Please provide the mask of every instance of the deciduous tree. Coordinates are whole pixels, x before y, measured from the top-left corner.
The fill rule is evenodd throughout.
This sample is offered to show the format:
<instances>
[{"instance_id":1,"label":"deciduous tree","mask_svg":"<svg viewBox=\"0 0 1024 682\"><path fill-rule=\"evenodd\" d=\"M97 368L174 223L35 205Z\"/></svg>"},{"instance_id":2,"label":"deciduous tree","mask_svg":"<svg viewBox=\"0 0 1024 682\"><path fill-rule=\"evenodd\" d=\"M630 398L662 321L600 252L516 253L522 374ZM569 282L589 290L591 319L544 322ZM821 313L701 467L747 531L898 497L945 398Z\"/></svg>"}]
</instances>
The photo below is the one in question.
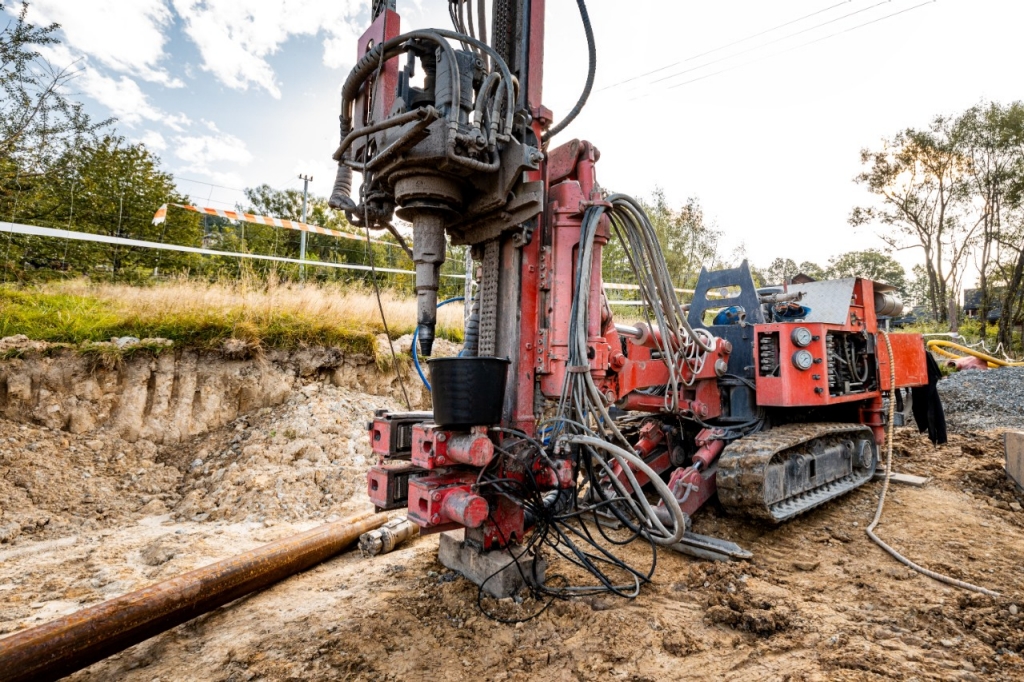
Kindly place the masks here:
<instances>
[{"instance_id":1,"label":"deciduous tree","mask_svg":"<svg viewBox=\"0 0 1024 682\"><path fill-rule=\"evenodd\" d=\"M881 232L879 236L894 248L922 248L928 283L928 300L936 319L947 320L948 299L957 289L978 224L977 217L970 214L969 159L966 132L958 119L939 116L924 130L909 128L884 141L879 151L862 150L861 160L866 170L855 178L878 200L874 205L855 208L849 220L854 226L879 223L894 229Z\"/></svg>"},{"instance_id":2,"label":"deciduous tree","mask_svg":"<svg viewBox=\"0 0 1024 682\"><path fill-rule=\"evenodd\" d=\"M908 294L907 290L906 271L900 263L890 256L876 249L848 252L830 259L827 271L827 276L834 279L850 277L861 277L888 284L897 288L905 298Z\"/></svg>"}]
</instances>

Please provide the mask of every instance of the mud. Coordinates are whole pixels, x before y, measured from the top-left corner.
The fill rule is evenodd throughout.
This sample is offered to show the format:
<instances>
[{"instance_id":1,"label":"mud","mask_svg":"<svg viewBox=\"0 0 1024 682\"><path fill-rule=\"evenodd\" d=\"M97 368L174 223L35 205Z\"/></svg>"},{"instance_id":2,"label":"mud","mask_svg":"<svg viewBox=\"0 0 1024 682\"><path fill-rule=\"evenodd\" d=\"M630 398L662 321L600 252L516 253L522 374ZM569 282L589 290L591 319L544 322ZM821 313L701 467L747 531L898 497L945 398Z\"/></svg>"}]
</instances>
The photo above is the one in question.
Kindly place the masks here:
<instances>
[{"instance_id":1,"label":"mud","mask_svg":"<svg viewBox=\"0 0 1024 682\"><path fill-rule=\"evenodd\" d=\"M669 552L659 552L653 581L633 601L604 595L565 600L480 600L477 588L436 562L437 536L424 536L388 555L367 559L350 552L252 597L237 601L77 673L81 680L273 680L302 679L561 680L764 679L768 680L1017 679L1024 677L1024 574L1024 516L1021 495L1002 475L1001 439L997 433L953 434L949 444L936 448L910 429L898 430L893 470L932 477L924 487L892 486L879 535L924 566L1000 591L995 599L963 592L918 575L892 560L865 536L882 483L876 482L778 528L730 517L712 505L694 518L695 531L736 541L754 553L753 561L722 564L702 562ZM171 445L65 432L0 419L0 523L19 528L0 548L0 632L10 633L363 508L362 472L368 464L363 421L376 406L398 407L391 398L366 396L321 379L290 395L286 402L236 418L208 434ZM621 551L634 566L650 561L650 548L634 543ZM522 624L502 624L486 617L479 606L507 617L538 616ZM563 561L551 557L550 576L572 573Z\"/></svg>"}]
</instances>

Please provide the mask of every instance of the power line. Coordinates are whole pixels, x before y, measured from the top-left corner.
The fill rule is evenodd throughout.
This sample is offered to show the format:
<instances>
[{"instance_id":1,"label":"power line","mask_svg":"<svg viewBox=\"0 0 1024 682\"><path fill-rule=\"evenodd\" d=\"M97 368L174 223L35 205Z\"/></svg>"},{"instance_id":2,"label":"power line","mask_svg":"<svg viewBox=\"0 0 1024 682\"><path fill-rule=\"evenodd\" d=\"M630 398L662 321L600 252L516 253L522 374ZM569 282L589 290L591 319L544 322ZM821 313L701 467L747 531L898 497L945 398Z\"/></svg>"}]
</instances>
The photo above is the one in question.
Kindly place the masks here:
<instances>
[{"instance_id":1,"label":"power line","mask_svg":"<svg viewBox=\"0 0 1024 682\"><path fill-rule=\"evenodd\" d=\"M832 33L771 54L746 61L679 83L669 86L665 89L672 89L703 80L738 68L770 59L811 45L882 21L917 9L936 2L938 0L926 0L926 1L905 9ZM635 101L652 96L655 92L651 92L630 99L629 101Z\"/></svg>"},{"instance_id":2,"label":"power line","mask_svg":"<svg viewBox=\"0 0 1024 682\"><path fill-rule=\"evenodd\" d=\"M175 176L175 180L178 180L195 183L228 190L244 193L245 189L234 188L203 181L187 178L179 176Z\"/></svg>"},{"instance_id":3,"label":"power line","mask_svg":"<svg viewBox=\"0 0 1024 682\"><path fill-rule=\"evenodd\" d=\"M599 92L620 86L693 60L703 56L717 52L777 30L831 10L844 4L847 4L853 0L841 0L843 1L820 10L802 16L775 26L747 36L743 38L684 59L600 88L595 92Z\"/></svg>"},{"instance_id":4,"label":"power line","mask_svg":"<svg viewBox=\"0 0 1024 682\"><path fill-rule=\"evenodd\" d=\"M195 183L217 188L224 189L245 194L246 189L234 188L199 180L177 176L174 176L175 180L178 180ZM279 191L284 191L287 185L291 183L296 178L292 178L284 182L273 185L266 184L270 187Z\"/></svg>"},{"instance_id":5,"label":"power line","mask_svg":"<svg viewBox=\"0 0 1024 682\"><path fill-rule=\"evenodd\" d=\"M706 67L724 61L767 47L853 16L876 8L889 3L893 0L882 0L870 6L815 25L756 46L680 71L653 81L649 84L659 83Z\"/></svg>"}]
</instances>

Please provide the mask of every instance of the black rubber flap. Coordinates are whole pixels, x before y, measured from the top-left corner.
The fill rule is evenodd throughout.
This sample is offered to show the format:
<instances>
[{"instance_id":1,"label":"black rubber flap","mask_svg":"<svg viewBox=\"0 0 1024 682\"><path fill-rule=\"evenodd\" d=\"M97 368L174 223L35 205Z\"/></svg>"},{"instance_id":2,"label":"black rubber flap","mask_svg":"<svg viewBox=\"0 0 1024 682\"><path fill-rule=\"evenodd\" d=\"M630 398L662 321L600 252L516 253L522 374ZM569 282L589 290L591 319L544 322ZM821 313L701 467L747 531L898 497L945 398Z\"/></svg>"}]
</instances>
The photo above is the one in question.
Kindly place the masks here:
<instances>
[{"instance_id":1,"label":"black rubber flap","mask_svg":"<svg viewBox=\"0 0 1024 682\"><path fill-rule=\"evenodd\" d=\"M429 359L434 422L445 429L463 429L478 425L493 425L500 422L510 360L506 358L488 357L448 357Z\"/></svg>"}]
</instances>

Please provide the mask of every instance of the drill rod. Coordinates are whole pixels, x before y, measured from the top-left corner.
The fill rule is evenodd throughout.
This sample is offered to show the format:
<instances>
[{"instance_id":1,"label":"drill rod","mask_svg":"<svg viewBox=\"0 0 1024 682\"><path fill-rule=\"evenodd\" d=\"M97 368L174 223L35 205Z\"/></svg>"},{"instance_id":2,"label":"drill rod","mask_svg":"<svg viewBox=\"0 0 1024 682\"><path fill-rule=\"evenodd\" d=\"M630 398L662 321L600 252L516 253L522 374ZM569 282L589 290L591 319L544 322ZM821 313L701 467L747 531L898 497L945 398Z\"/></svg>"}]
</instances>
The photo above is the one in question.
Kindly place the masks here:
<instances>
[{"instance_id":1,"label":"drill rod","mask_svg":"<svg viewBox=\"0 0 1024 682\"><path fill-rule=\"evenodd\" d=\"M278 540L241 554L81 610L37 627L0 639L0 682L19 682L55 680L250 593L264 588L328 559L356 542L361 534L379 527L388 520L387 514L364 513Z\"/></svg>"}]
</instances>

